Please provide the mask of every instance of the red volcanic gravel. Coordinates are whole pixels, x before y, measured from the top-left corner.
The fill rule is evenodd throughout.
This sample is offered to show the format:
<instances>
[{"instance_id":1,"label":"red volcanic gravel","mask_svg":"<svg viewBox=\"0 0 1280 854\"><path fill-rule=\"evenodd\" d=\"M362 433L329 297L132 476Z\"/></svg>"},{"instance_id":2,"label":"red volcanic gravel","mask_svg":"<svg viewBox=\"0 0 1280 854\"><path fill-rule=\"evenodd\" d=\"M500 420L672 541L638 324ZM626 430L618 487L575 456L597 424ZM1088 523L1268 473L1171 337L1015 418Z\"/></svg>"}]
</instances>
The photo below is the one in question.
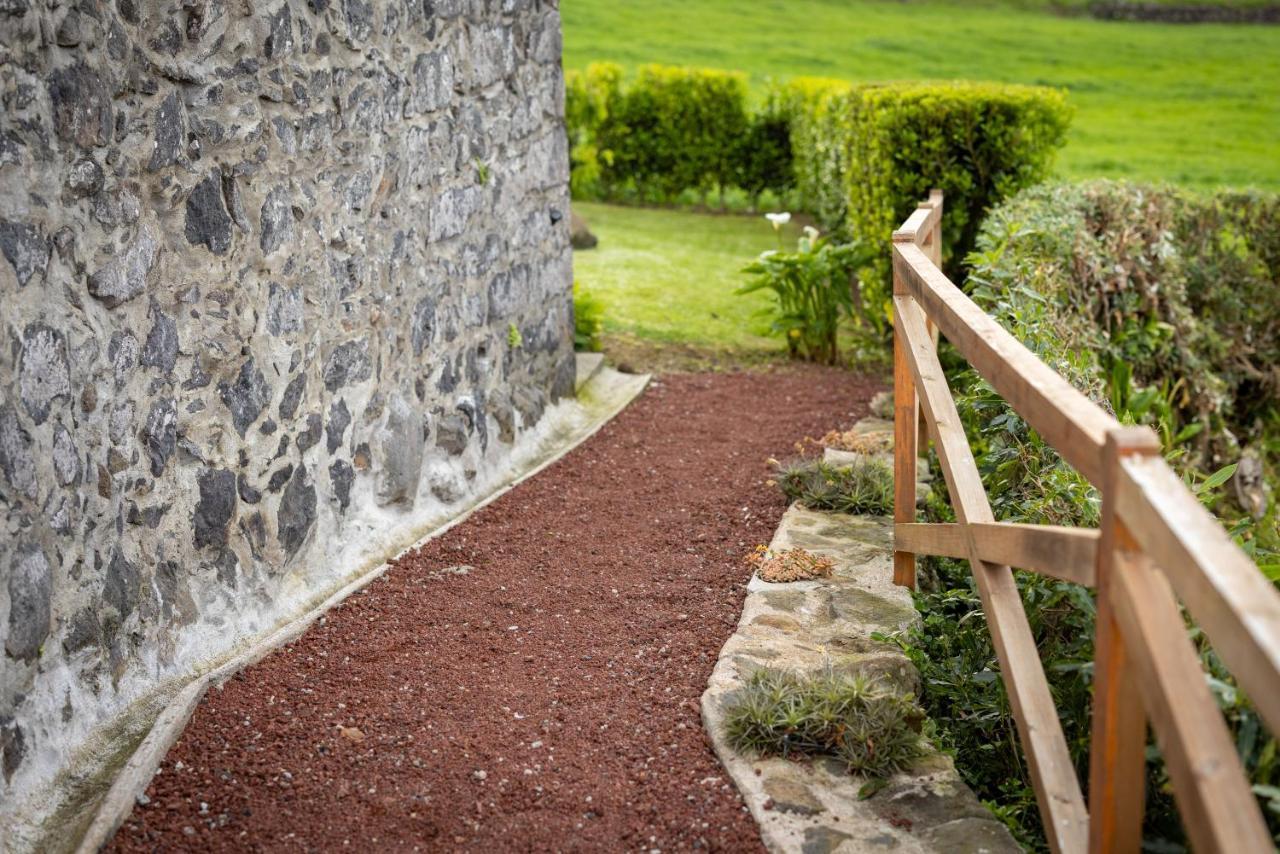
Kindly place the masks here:
<instances>
[{"instance_id":1,"label":"red volcanic gravel","mask_svg":"<svg viewBox=\"0 0 1280 854\"><path fill-rule=\"evenodd\" d=\"M110 848L114 850L685 850L761 851L757 829L703 736L698 703L720 648L736 626L750 571L742 559L753 545L769 541L786 503L766 485L768 457L789 455L798 439L852 423L880 383L844 371L791 367L777 372L666 375L587 443L442 536L400 557L392 570L332 611L296 641L210 691ZM440 572L460 564L473 567L466 575Z\"/></svg>"}]
</instances>

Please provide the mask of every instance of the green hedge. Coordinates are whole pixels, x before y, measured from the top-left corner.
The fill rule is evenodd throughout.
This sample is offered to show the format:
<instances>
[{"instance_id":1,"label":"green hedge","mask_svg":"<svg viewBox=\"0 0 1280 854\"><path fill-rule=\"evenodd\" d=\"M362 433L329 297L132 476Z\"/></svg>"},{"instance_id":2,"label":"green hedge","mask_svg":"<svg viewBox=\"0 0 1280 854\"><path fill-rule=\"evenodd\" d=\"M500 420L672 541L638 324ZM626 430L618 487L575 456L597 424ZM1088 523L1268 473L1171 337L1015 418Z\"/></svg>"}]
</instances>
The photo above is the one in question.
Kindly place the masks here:
<instances>
[{"instance_id":1,"label":"green hedge","mask_svg":"<svg viewBox=\"0 0 1280 854\"><path fill-rule=\"evenodd\" d=\"M1071 116L1064 92L1050 88L956 82L940 84L900 84L857 88L847 99L848 170L845 177L848 194L847 228L867 241L887 245L892 232L935 187L944 190L943 251L945 268L957 281L962 259L972 248L984 213L1003 199L1048 177L1056 150L1063 144ZM881 283L889 281L888 253L880 267Z\"/></svg>"},{"instance_id":2,"label":"green hedge","mask_svg":"<svg viewBox=\"0 0 1280 854\"><path fill-rule=\"evenodd\" d=\"M838 229L845 224L848 199L846 188L847 158L847 130L845 118L852 87L848 82L826 78L801 77L773 87L769 98L789 124L792 175L796 193L795 203L828 229Z\"/></svg>"},{"instance_id":3,"label":"green hedge","mask_svg":"<svg viewBox=\"0 0 1280 854\"><path fill-rule=\"evenodd\" d=\"M572 189L577 198L632 198L643 201L669 201L684 190L702 194L735 186L753 186L762 189L789 179L787 128L770 112L748 115L746 75L733 72L654 65L641 66L635 78L624 85L621 67L601 62L566 74L566 118L571 143Z\"/></svg>"}]
</instances>

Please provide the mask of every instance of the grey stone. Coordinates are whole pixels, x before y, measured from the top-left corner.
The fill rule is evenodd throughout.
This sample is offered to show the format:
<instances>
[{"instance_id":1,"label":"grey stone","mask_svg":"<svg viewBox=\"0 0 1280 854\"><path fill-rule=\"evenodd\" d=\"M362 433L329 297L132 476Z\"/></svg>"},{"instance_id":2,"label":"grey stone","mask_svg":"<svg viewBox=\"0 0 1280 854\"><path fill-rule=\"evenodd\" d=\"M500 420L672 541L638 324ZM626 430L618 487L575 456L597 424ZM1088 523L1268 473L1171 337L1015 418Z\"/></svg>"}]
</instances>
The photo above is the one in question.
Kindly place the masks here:
<instances>
[{"instance_id":1,"label":"grey stone","mask_svg":"<svg viewBox=\"0 0 1280 854\"><path fill-rule=\"evenodd\" d=\"M437 446L452 455L459 455L465 450L469 443L469 427L468 420L457 414L450 413L440 418L437 423L436 438Z\"/></svg>"},{"instance_id":2,"label":"grey stone","mask_svg":"<svg viewBox=\"0 0 1280 854\"><path fill-rule=\"evenodd\" d=\"M314 485L308 480L306 466L299 465L284 490L277 516L277 536L286 553L290 557L296 554L313 527L316 516L317 499Z\"/></svg>"},{"instance_id":3,"label":"grey stone","mask_svg":"<svg viewBox=\"0 0 1280 854\"><path fill-rule=\"evenodd\" d=\"M20 421L16 411L10 405L0 402L0 467L10 485L21 495L34 500L37 496L37 479L30 435Z\"/></svg>"},{"instance_id":4,"label":"grey stone","mask_svg":"<svg viewBox=\"0 0 1280 854\"><path fill-rule=\"evenodd\" d=\"M327 450L331 455L341 446L344 433L352 420L344 399L340 398L330 406L328 424L326 428Z\"/></svg>"},{"instance_id":5,"label":"grey stone","mask_svg":"<svg viewBox=\"0 0 1280 854\"><path fill-rule=\"evenodd\" d=\"M199 499L193 515L194 543L197 548L209 546L225 546L227 542L227 528L235 512L236 498L236 476L229 470L209 468L201 471L197 476Z\"/></svg>"},{"instance_id":6,"label":"grey stone","mask_svg":"<svg viewBox=\"0 0 1280 854\"><path fill-rule=\"evenodd\" d=\"M851 835L827 826L817 826L806 829L803 841L800 847L801 854L832 854L843 842L853 839Z\"/></svg>"},{"instance_id":7,"label":"grey stone","mask_svg":"<svg viewBox=\"0 0 1280 854\"><path fill-rule=\"evenodd\" d=\"M379 504L413 504L416 497L423 461L424 432L422 416L398 394L393 394L387 404L385 422L378 434L378 453L379 459L376 498Z\"/></svg>"},{"instance_id":8,"label":"grey stone","mask_svg":"<svg viewBox=\"0 0 1280 854\"><path fill-rule=\"evenodd\" d=\"M176 433L177 417L173 399L160 398L152 403L143 432L145 445L150 461L150 470L152 475L158 477L162 475L168 462L176 448Z\"/></svg>"},{"instance_id":9,"label":"grey stone","mask_svg":"<svg viewBox=\"0 0 1280 854\"><path fill-rule=\"evenodd\" d=\"M230 247L232 236L232 220L226 208L223 194L221 173L215 169L210 172L206 178L195 186L187 198L185 225L185 237L192 245L203 245L215 255L225 254Z\"/></svg>"},{"instance_id":10,"label":"grey stone","mask_svg":"<svg viewBox=\"0 0 1280 854\"><path fill-rule=\"evenodd\" d=\"M21 543L14 550L9 572L8 591L10 602L8 637L6 641L6 652L15 659L31 660L37 657L50 628L52 587L51 569L44 553L38 545L31 543Z\"/></svg>"},{"instance_id":11,"label":"grey stone","mask_svg":"<svg viewBox=\"0 0 1280 854\"><path fill-rule=\"evenodd\" d=\"M9 716L2 716L0 720L0 757L3 767L3 775L6 783L10 781L26 756L26 743L23 729Z\"/></svg>"},{"instance_id":12,"label":"grey stone","mask_svg":"<svg viewBox=\"0 0 1280 854\"><path fill-rule=\"evenodd\" d=\"M288 481L293 473L294 467L291 463L286 465L272 474L268 481L267 487L267 491L274 494L280 490Z\"/></svg>"},{"instance_id":13,"label":"grey stone","mask_svg":"<svg viewBox=\"0 0 1280 854\"><path fill-rule=\"evenodd\" d=\"M598 239L590 229L585 220L580 217L576 212L571 210L570 215L570 242L573 249L578 250L594 249L598 244Z\"/></svg>"},{"instance_id":14,"label":"grey stone","mask_svg":"<svg viewBox=\"0 0 1280 854\"><path fill-rule=\"evenodd\" d=\"M247 429L258 417L269 401L270 391L264 376L252 357L243 363L233 383L223 383L219 385L220 397L231 413L234 427L243 439Z\"/></svg>"},{"instance_id":15,"label":"grey stone","mask_svg":"<svg viewBox=\"0 0 1280 854\"><path fill-rule=\"evenodd\" d=\"M49 254L48 242L37 227L27 224L0 220L0 251L13 268L19 287L25 286L36 273L43 274L46 268Z\"/></svg>"},{"instance_id":16,"label":"grey stone","mask_svg":"<svg viewBox=\"0 0 1280 854\"><path fill-rule=\"evenodd\" d=\"M323 378L326 389L333 392L347 385L361 382L370 378L372 371L372 366L369 358L367 340L363 338L344 342L333 350L325 364L323 372Z\"/></svg>"},{"instance_id":17,"label":"grey stone","mask_svg":"<svg viewBox=\"0 0 1280 854\"><path fill-rule=\"evenodd\" d=\"M422 297L415 306L413 315L412 342L413 351L415 356L421 356L425 349L433 343L435 334L435 324L436 302L432 297Z\"/></svg>"},{"instance_id":18,"label":"grey stone","mask_svg":"<svg viewBox=\"0 0 1280 854\"><path fill-rule=\"evenodd\" d=\"M113 368L115 383L117 389L121 388L127 381L138 362L140 349L137 339L128 331L118 331L113 334L109 344L107 354Z\"/></svg>"},{"instance_id":19,"label":"grey stone","mask_svg":"<svg viewBox=\"0 0 1280 854\"><path fill-rule=\"evenodd\" d=\"M269 20L269 33L264 44L264 53L267 58L274 59L284 56L291 52L294 47L293 32L289 6L286 2Z\"/></svg>"},{"instance_id":20,"label":"grey stone","mask_svg":"<svg viewBox=\"0 0 1280 854\"><path fill-rule=\"evenodd\" d=\"M296 443L299 450L303 453L320 442L322 428L322 418L317 412L307 415L306 429L298 434ZM338 438L339 445L342 438L339 433Z\"/></svg>"},{"instance_id":21,"label":"grey stone","mask_svg":"<svg viewBox=\"0 0 1280 854\"><path fill-rule=\"evenodd\" d=\"M54 426L54 441L52 458L55 474L60 486L70 486L78 479L80 471L80 463L78 451L71 434L61 423Z\"/></svg>"},{"instance_id":22,"label":"grey stone","mask_svg":"<svg viewBox=\"0 0 1280 854\"><path fill-rule=\"evenodd\" d=\"M137 567L125 557L118 547L114 552L108 566L103 589L103 600L113 608L121 621L127 619L137 604L141 578Z\"/></svg>"},{"instance_id":23,"label":"grey stone","mask_svg":"<svg viewBox=\"0 0 1280 854\"><path fill-rule=\"evenodd\" d=\"M183 107L177 91L170 93L161 103L153 114L154 144L147 167L152 172L177 163L180 159L184 134Z\"/></svg>"},{"instance_id":24,"label":"grey stone","mask_svg":"<svg viewBox=\"0 0 1280 854\"><path fill-rule=\"evenodd\" d=\"M260 245L263 253L269 255L293 238L293 217L291 201L287 187L277 187L269 193L261 208L260 217L261 232Z\"/></svg>"},{"instance_id":25,"label":"grey stone","mask_svg":"<svg viewBox=\"0 0 1280 854\"><path fill-rule=\"evenodd\" d=\"M774 800L774 809L805 815L814 815L824 810L822 803L815 797L807 786L793 778L781 776L771 776L765 780L763 787L766 794Z\"/></svg>"},{"instance_id":26,"label":"grey stone","mask_svg":"<svg viewBox=\"0 0 1280 854\"><path fill-rule=\"evenodd\" d=\"M251 504L256 504L262 499L262 493L251 485L242 471L237 477L237 493L241 501Z\"/></svg>"},{"instance_id":27,"label":"grey stone","mask_svg":"<svg viewBox=\"0 0 1280 854\"><path fill-rule=\"evenodd\" d=\"M65 339L62 333L42 323L33 323L26 326L23 333L19 372L20 395L25 408L36 425L44 424L55 401L68 398L70 394L70 381Z\"/></svg>"},{"instance_id":28,"label":"grey stone","mask_svg":"<svg viewBox=\"0 0 1280 854\"><path fill-rule=\"evenodd\" d=\"M149 228L145 227L139 230L136 238L121 255L114 257L90 277L88 283L89 292L109 307L113 308L137 296L146 288L149 276L157 261L159 247Z\"/></svg>"},{"instance_id":29,"label":"grey stone","mask_svg":"<svg viewBox=\"0 0 1280 854\"><path fill-rule=\"evenodd\" d=\"M177 325L174 319L153 305L151 309L153 324L142 351L141 365L158 368L163 375L171 373L175 365L179 347Z\"/></svg>"},{"instance_id":30,"label":"grey stone","mask_svg":"<svg viewBox=\"0 0 1280 854\"><path fill-rule=\"evenodd\" d=\"M77 59L72 65L53 71L48 87L56 134L60 140L87 148L109 145L114 124L111 91L106 81L81 60Z\"/></svg>"},{"instance_id":31,"label":"grey stone","mask_svg":"<svg viewBox=\"0 0 1280 854\"><path fill-rule=\"evenodd\" d=\"M280 417L284 420L291 420L294 416L305 392L307 379L305 372L300 372L292 378L284 390L278 410Z\"/></svg>"},{"instance_id":32,"label":"grey stone","mask_svg":"<svg viewBox=\"0 0 1280 854\"><path fill-rule=\"evenodd\" d=\"M343 0L342 5L349 36L353 42L360 42L369 38L373 30L373 11L371 3L361 0Z\"/></svg>"},{"instance_id":33,"label":"grey stone","mask_svg":"<svg viewBox=\"0 0 1280 854\"><path fill-rule=\"evenodd\" d=\"M334 461L330 466L329 471L334 498L340 507L344 511L349 507L351 490L355 477L354 468L347 461L339 459Z\"/></svg>"},{"instance_id":34,"label":"grey stone","mask_svg":"<svg viewBox=\"0 0 1280 854\"><path fill-rule=\"evenodd\" d=\"M102 189L104 184L104 174L99 164L91 157L83 157L73 163L68 173L67 185L72 194L77 197L84 197L94 195Z\"/></svg>"},{"instance_id":35,"label":"grey stone","mask_svg":"<svg viewBox=\"0 0 1280 854\"><path fill-rule=\"evenodd\" d=\"M93 607L87 607L77 612L72 619L66 635L62 643L64 650L70 654L101 642L102 629L97 609Z\"/></svg>"},{"instance_id":36,"label":"grey stone","mask_svg":"<svg viewBox=\"0 0 1280 854\"><path fill-rule=\"evenodd\" d=\"M286 288L275 282L271 282L269 291L267 317L267 331L274 336L302 330L304 321L303 312L303 298L301 288Z\"/></svg>"},{"instance_id":37,"label":"grey stone","mask_svg":"<svg viewBox=\"0 0 1280 854\"><path fill-rule=\"evenodd\" d=\"M409 116L437 110L448 105L453 98L454 78L452 61L448 53L443 50L419 55L414 64L412 85L405 112Z\"/></svg>"}]
</instances>

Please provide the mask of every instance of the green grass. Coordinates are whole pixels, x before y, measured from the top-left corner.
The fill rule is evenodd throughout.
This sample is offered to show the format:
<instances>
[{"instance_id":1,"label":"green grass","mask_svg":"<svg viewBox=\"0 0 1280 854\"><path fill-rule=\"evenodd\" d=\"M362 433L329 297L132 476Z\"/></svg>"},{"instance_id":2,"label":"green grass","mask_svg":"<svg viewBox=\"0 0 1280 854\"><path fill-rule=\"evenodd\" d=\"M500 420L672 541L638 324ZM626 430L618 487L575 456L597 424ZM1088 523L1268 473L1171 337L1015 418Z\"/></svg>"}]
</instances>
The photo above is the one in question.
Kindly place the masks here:
<instances>
[{"instance_id":1,"label":"green grass","mask_svg":"<svg viewBox=\"0 0 1280 854\"><path fill-rule=\"evenodd\" d=\"M1069 177L1111 177L1167 181L1195 187L1248 186L1280 190L1280 26L1177 25L1099 21L1084 17L1062 17L1020 4L978 4L932 0L907 3L891 0L639 0L563 0L565 66L572 68L603 59L632 68L647 61L743 70L756 82L799 75L817 75L859 81L963 78L1067 87L1077 112L1068 144L1059 158L1059 173Z\"/></svg>"},{"instance_id":2,"label":"green grass","mask_svg":"<svg viewBox=\"0 0 1280 854\"><path fill-rule=\"evenodd\" d=\"M598 248L574 252L574 275L579 284L604 299L604 331L670 344L689 344L730 350L781 351L779 339L766 337L768 320L752 315L771 304L768 294L735 295L733 291L746 281L740 269L761 252L779 245L772 228L762 216L717 216L669 210L621 207L575 201L573 209L583 217L600 240ZM788 247L793 247L799 229L792 225L783 230Z\"/></svg>"}]
</instances>

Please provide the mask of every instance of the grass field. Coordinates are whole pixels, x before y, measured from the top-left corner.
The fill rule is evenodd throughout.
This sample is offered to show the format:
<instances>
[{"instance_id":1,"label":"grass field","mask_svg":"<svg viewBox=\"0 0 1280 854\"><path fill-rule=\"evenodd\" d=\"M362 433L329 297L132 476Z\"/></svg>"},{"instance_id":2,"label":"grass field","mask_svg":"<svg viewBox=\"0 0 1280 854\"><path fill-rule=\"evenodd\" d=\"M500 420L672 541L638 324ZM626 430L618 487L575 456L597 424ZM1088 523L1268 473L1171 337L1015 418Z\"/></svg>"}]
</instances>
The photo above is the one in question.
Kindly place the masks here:
<instances>
[{"instance_id":1,"label":"grass field","mask_svg":"<svg viewBox=\"0 0 1280 854\"><path fill-rule=\"evenodd\" d=\"M769 77L816 75L859 81L968 78L1066 87L1077 112L1068 144L1058 160L1059 173L1072 177L1118 177L1166 181L1203 188L1225 185L1280 189L1280 27L1105 22L1083 17L1061 17L1023 3L866 0L562 0L565 65L570 68L605 59L632 68L646 61L745 70L757 84Z\"/></svg>"},{"instance_id":2,"label":"grass field","mask_svg":"<svg viewBox=\"0 0 1280 854\"><path fill-rule=\"evenodd\" d=\"M584 217L601 242L596 249L574 252L574 276L580 284L598 294L605 302L605 334L611 336L621 335L666 344L690 345L717 350L772 352L783 348L780 339L766 337L768 320L753 315L771 303L767 294L735 295L734 290L746 281L740 269L765 249L778 248L778 239L764 217L716 216L675 211L574 202L574 210ZM792 249L798 228L787 227L784 238Z\"/></svg>"}]
</instances>

